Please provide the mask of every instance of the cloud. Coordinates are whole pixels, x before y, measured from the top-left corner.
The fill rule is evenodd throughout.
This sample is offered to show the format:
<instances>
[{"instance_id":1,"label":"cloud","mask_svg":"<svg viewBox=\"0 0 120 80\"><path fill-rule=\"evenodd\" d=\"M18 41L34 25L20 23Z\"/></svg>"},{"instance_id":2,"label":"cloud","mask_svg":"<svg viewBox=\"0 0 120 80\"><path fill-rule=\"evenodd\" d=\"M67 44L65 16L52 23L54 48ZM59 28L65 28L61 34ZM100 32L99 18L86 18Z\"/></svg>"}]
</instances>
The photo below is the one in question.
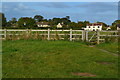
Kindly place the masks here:
<instances>
[{"instance_id":1,"label":"cloud","mask_svg":"<svg viewBox=\"0 0 120 80\"><path fill-rule=\"evenodd\" d=\"M40 3L37 5L49 8L70 8L71 6L64 3L66 2L45 2L45 5L44 3Z\"/></svg>"},{"instance_id":2,"label":"cloud","mask_svg":"<svg viewBox=\"0 0 120 80\"><path fill-rule=\"evenodd\" d=\"M20 2L11 2L13 3L7 2L9 3L5 2L7 3L3 3L2 10L3 8L3 11L8 19L12 18L13 17L19 18L22 17L31 17L38 14L43 16L48 19L50 18L57 17L64 17L68 15L70 16L72 21L84 20L95 21L101 21L105 22L109 24L114 20L117 19L117 13L118 15L117 9L118 11L117 7L117 3L110 2L109 4L109 2L105 3L101 2L77 2L79 3L75 2L38 2L40 3L34 2L31 3L29 2L24 3Z\"/></svg>"},{"instance_id":3,"label":"cloud","mask_svg":"<svg viewBox=\"0 0 120 80\"><path fill-rule=\"evenodd\" d=\"M6 14L4 15L9 19L11 19L13 17L17 17L18 18L19 17L24 17L25 16L32 17L30 16L34 14L38 11L34 9L33 9L30 7L22 3L17 3L13 2L15 3L3 3L2 8L2 12Z\"/></svg>"},{"instance_id":4,"label":"cloud","mask_svg":"<svg viewBox=\"0 0 120 80\"><path fill-rule=\"evenodd\" d=\"M86 12L99 13L111 12L115 11L113 12L117 12L118 8L117 10L118 4L117 2L91 2L93 3L82 4L75 6L77 7L86 9Z\"/></svg>"}]
</instances>

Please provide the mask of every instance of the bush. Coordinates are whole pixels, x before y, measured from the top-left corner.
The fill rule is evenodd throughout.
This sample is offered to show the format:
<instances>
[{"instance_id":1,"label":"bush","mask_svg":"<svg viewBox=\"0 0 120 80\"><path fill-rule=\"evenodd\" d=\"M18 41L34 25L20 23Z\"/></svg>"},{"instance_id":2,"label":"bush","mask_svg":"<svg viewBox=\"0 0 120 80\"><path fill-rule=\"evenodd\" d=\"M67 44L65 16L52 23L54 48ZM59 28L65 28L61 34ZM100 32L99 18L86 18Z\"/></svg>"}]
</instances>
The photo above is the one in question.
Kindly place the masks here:
<instances>
[{"instance_id":1,"label":"bush","mask_svg":"<svg viewBox=\"0 0 120 80\"><path fill-rule=\"evenodd\" d=\"M105 43L116 42L118 41L118 38L116 37L110 36L106 36L105 39Z\"/></svg>"}]
</instances>

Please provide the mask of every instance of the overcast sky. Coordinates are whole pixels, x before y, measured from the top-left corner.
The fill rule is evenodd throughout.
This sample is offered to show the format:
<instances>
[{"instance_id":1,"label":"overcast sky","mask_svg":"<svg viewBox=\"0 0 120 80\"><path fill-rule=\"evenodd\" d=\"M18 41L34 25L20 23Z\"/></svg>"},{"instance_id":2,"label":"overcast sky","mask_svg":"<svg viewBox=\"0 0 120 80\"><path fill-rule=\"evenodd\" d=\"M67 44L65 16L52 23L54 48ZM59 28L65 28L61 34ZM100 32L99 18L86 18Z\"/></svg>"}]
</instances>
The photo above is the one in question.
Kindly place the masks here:
<instances>
[{"instance_id":1,"label":"overcast sky","mask_svg":"<svg viewBox=\"0 0 120 80\"><path fill-rule=\"evenodd\" d=\"M110 25L112 22L118 19L118 3L116 2L3 2L2 5L2 11L0 11L4 13L7 19L8 20L9 20L14 17L18 18L23 17L34 17L34 15L40 15L44 16L45 19L51 19L55 17L59 17L62 18L60 17L70 16L71 21L76 21L74 22L80 21L84 21L86 20L92 22L101 21L106 23Z\"/></svg>"}]
</instances>

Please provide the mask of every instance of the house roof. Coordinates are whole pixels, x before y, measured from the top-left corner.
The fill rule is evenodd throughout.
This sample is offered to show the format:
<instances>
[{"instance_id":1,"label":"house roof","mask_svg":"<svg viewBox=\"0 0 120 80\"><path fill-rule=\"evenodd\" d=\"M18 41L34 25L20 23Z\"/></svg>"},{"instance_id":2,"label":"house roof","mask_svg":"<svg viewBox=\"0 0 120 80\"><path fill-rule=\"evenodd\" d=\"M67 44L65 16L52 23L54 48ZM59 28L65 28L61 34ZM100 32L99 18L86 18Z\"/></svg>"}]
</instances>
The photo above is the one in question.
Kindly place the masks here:
<instances>
[{"instance_id":1,"label":"house roof","mask_svg":"<svg viewBox=\"0 0 120 80\"><path fill-rule=\"evenodd\" d=\"M46 22L38 22L35 24L40 25L48 25L50 23Z\"/></svg>"},{"instance_id":2,"label":"house roof","mask_svg":"<svg viewBox=\"0 0 120 80\"><path fill-rule=\"evenodd\" d=\"M101 26L103 24L101 23L91 23L87 24L87 26Z\"/></svg>"}]
</instances>

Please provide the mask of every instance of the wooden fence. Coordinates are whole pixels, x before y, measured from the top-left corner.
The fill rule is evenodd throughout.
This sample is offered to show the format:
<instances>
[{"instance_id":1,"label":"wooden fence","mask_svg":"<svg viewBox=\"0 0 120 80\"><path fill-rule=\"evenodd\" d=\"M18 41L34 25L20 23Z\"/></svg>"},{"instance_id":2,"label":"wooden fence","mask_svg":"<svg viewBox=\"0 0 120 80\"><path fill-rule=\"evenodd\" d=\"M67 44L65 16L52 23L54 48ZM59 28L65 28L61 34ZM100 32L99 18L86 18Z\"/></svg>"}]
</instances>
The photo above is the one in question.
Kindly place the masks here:
<instances>
[{"instance_id":1,"label":"wooden fence","mask_svg":"<svg viewBox=\"0 0 120 80\"><path fill-rule=\"evenodd\" d=\"M39 37L40 37L41 35L42 39L53 40L58 40L56 39L62 40L66 39L72 41L78 40L81 41L79 40L83 41L92 42L93 39L95 40L93 42L97 42L99 44L100 42L104 42L105 40L106 35L108 37L113 37L117 38L118 36L118 31L93 31L77 30L71 30L73 29L67 30L49 30L51 29L45 30L40 30L36 29L38 30L28 29L1 29L0 32L0 39L4 40L8 38L8 37L12 38L13 36L15 37L16 35L17 39L20 39L20 36L24 36L23 35L28 37L32 36L30 37L35 37L36 34L38 38ZM43 38L44 37L46 38Z\"/></svg>"}]
</instances>

